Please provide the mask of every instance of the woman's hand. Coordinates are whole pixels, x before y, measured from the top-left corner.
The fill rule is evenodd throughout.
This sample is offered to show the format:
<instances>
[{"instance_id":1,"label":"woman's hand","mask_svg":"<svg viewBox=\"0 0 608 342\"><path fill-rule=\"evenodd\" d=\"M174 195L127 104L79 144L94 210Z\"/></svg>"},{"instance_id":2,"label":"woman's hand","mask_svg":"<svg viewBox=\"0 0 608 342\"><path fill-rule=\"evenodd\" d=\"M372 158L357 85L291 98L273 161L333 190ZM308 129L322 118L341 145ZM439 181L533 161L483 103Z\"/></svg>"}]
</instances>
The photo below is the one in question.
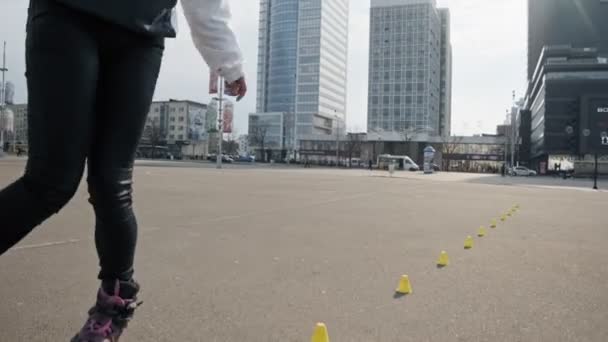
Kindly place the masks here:
<instances>
[{"instance_id":1,"label":"woman's hand","mask_svg":"<svg viewBox=\"0 0 608 342\"><path fill-rule=\"evenodd\" d=\"M226 86L227 94L231 96L237 96L236 101L239 101L246 95L247 91L247 86L246 81L244 77L242 77L231 83L226 82Z\"/></svg>"}]
</instances>

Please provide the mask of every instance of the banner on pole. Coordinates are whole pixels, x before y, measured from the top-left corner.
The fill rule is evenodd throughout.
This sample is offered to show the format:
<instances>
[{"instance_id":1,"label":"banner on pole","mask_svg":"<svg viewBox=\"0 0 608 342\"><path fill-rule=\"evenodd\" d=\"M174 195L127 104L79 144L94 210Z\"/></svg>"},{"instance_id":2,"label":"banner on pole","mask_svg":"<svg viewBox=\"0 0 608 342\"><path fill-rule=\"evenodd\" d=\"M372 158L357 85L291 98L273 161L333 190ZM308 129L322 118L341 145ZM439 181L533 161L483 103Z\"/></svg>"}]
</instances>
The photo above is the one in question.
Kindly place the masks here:
<instances>
[{"instance_id":1,"label":"banner on pole","mask_svg":"<svg viewBox=\"0 0 608 342\"><path fill-rule=\"evenodd\" d=\"M223 111L223 132L226 133L232 133L233 129L234 104L231 101L225 100L225 103Z\"/></svg>"},{"instance_id":2,"label":"banner on pole","mask_svg":"<svg viewBox=\"0 0 608 342\"><path fill-rule=\"evenodd\" d=\"M216 70L211 70L210 68L209 90L209 94L217 94L219 91L218 87L219 77L219 72Z\"/></svg>"}]
</instances>

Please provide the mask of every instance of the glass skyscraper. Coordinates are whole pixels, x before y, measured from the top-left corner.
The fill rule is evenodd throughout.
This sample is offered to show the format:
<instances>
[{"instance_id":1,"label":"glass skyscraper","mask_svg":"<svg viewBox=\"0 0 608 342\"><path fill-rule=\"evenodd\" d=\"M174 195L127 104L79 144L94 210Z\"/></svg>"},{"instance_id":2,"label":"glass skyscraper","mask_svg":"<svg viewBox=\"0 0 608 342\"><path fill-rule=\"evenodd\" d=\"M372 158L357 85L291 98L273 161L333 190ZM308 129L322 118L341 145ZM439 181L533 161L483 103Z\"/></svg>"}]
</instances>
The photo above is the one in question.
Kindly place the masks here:
<instances>
[{"instance_id":1,"label":"glass skyscraper","mask_svg":"<svg viewBox=\"0 0 608 342\"><path fill-rule=\"evenodd\" d=\"M370 53L368 111L368 132L417 132L435 135L449 135L451 116L451 66L450 19L449 10L445 9L438 10L435 0L372 0L370 32Z\"/></svg>"},{"instance_id":2,"label":"glass skyscraper","mask_svg":"<svg viewBox=\"0 0 608 342\"><path fill-rule=\"evenodd\" d=\"M325 135L332 134L338 126L344 124L346 117L346 101L348 26L348 17L349 7L348 0L261 0L259 34L257 112L283 112L296 114L296 133L298 137L314 135Z\"/></svg>"}]
</instances>

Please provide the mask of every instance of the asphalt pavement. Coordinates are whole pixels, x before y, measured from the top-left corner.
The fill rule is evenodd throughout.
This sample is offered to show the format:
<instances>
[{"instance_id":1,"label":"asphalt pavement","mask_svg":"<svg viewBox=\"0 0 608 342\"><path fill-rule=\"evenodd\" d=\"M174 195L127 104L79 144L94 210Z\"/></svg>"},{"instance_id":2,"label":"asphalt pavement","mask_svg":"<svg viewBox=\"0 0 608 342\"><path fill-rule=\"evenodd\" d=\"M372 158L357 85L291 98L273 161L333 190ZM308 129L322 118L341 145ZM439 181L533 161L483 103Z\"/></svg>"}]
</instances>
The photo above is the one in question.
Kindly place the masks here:
<instances>
[{"instance_id":1,"label":"asphalt pavement","mask_svg":"<svg viewBox=\"0 0 608 342\"><path fill-rule=\"evenodd\" d=\"M316 321L326 323L331 341L608 341L608 219L608 192L590 191L587 186L509 183L490 178L451 174L423 175L403 173L391 177L381 171L238 167L221 170L193 165L177 167L147 163L136 168L136 209L141 227L136 269L144 302L121 342L138 341L268 342L309 341ZM93 219L84 184L65 210L47 222L0 259L0 341L67 341L81 326L95 295L97 264L93 240ZM22 174L23 161L0 161L0 188ZM414 292L395 299L395 288L404 273L408 275ZM488 228L492 219L497 219L518 203L520 209L495 229ZM442 249L451 257L449 266L437 269L436 262ZM475 236L473 249L463 249L466 236ZM488 229L483 239L475 235L481 224ZM0 230L11 228L0 222Z\"/></svg>"}]
</instances>

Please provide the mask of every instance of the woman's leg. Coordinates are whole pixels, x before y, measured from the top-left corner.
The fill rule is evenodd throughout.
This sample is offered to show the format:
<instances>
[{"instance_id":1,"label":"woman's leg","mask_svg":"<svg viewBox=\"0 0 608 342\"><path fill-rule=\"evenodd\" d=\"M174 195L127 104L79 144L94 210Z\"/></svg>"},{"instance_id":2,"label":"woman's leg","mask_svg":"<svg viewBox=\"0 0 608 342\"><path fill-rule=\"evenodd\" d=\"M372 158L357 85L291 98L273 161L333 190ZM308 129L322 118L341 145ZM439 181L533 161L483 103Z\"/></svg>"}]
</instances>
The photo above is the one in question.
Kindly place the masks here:
<instances>
[{"instance_id":1,"label":"woman's leg","mask_svg":"<svg viewBox=\"0 0 608 342\"><path fill-rule=\"evenodd\" d=\"M94 40L78 20L72 20L68 12L43 0L32 1L27 25L26 60L28 91L29 158L24 176L0 192L0 255L17 243L48 217L58 212L72 197L80 182L91 136L98 70L97 46Z\"/></svg>"},{"instance_id":2,"label":"woman's leg","mask_svg":"<svg viewBox=\"0 0 608 342\"><path fill-rule=\"evenodd\" d=\"M129 281L133 274L134 257L137 238L137 223L132 207L132 173L136 150L142 134L156 84L163 52L163 40L138 35L115 28L111 29L105 28L104 33L106 44L102 45L100 81L97 98L95 133L89 159L88 178L90 201L94 207L96 218L95 240L101 267L99 278L112 286L115 280Z\"/></svg>"}]
</instances>

